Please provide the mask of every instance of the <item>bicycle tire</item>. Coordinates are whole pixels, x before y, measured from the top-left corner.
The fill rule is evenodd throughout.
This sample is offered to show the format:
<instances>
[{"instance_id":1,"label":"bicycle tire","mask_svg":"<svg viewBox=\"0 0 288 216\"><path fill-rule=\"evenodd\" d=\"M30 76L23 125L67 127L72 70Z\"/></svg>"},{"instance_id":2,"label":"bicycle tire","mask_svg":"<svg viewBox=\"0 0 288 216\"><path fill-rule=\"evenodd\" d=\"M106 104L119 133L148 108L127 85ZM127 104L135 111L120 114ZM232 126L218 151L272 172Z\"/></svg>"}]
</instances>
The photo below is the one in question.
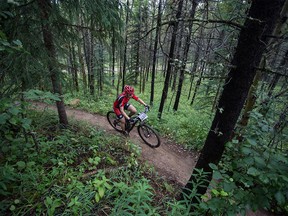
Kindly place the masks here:
<instances>
[{"instance_id":1,"label":"bicycle tire","mask_svg":"<svg viewBox=\"0 0 288 216\"><path fill-rule=\"evenodd\" d=\"M152 148L156 148L160 146L161 143L160 138L154 129L149 126L145 124L141 125L140 125L137 127L138 133L143 141L150 147Z\"/></svg>"},{"instance_id":2,"label":"bicycle tire","mask_svg":"<svg viewBox=\"0 0 288 216\"><path fill-rule=\"evenodd\" d=\"M116 115L113 111L109 111L106 115L107 119L109 123L116 131L121 132L122 132L122 129L120 125L119 124L118 122L115 127L114 122L114 120L117 120L117 116Z\"/></svg>"}]
</instances>

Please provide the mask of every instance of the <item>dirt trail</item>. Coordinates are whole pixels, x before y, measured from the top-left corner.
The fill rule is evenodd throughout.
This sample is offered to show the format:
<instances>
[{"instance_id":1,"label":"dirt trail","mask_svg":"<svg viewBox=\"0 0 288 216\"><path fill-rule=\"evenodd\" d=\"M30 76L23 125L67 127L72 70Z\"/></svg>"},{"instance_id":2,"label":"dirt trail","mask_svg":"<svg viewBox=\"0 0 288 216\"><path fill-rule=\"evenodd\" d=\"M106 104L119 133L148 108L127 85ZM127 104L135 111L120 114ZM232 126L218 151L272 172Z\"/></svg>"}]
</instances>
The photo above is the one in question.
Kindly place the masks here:
<instances>
[{"instance_id":1,"label":"dirt trail","mask_svg":"<svg viewBox=\"0 0 288 216\"><path fill-rule=\"evenodd\" d=\"M159 175L165 178L183 186L187 183L191 175L196 162L198 154L190 151L185 151L181 146L174 143L171 140L161 137L161 144L158 148L154 149L151 148L144 143L139 136L135 129L130 132L130 139L141 147L141 160L146 161L154 166ZM69 119L70 118L87 122L100 128L109 133L119 134L119 136L123 136L114 130L109 124L105 116L89 113L85 111L66 107L66 111ZM35 107L39 110L45 110L47 109L56 111L56 107L42 103L33 103Z\"/></svg>"}]
</instances>

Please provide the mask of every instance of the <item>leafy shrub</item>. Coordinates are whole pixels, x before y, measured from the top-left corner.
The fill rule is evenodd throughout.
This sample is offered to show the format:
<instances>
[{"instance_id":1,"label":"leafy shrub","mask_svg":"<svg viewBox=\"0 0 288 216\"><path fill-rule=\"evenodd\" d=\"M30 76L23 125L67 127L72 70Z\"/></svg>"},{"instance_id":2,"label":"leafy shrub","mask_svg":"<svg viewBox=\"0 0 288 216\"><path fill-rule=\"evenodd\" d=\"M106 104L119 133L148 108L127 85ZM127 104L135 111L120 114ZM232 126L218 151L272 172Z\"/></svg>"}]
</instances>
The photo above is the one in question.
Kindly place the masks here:
<instances>
[{"instance_id":1,"label":"leafy shrub","mask_svg":"<svg viewBox=\"0 0 288 216\"><path fill-rule=\"evenodd\" d=\"M259 145L256 141L247 139L244 143L238 143L235 141L227 146L227 151L219 167L213 166L214 172L214 179L219 180L217 187L212 190L212 199L205 203L205 207L215 214L226 211L231 215L238 213L244 214L247 208L255 211L259 209L269 209L278 212L288 212L288 198L287 194L288 188L288 179L287 175L288 169L288 160L287 155L264 146Z\"/></svg>"},{"instance_id":2,"label":"leafy shrub","mask_svg":"<svg viewBox=\"0 0 288 216\"><path fill-rule=\"evenodd\" d=\"M195 169L195 173L193 173L194 178L195 179L188 183L192 184L191 189L185 188L185 191L180 192L182 196L181 200L172 200L168 201L166 205L166 209L164 215L173 216L193 216L191 215L199 216L206 215L206 209L202 208L201 204L199 205L200 204L204 197L197 193L197 188L202 185L208 180L206 180L207 174L203 170ZM199 203L195 202L196 203L192 203L193 200L198 200Z\"/></svg>"},{"instance_id":3,"label":"leafy shrub","mask_svg":"<svg viewBox=\"0 0 288 216\"><path fill-rule=\"evenodd\" d=\"M31 121L30 119L25 117L26 113L26 111L21 103L22 102L17 102L13 103L13 101L9 99L2 99L0 105L0 133L1 137L0 139L3 139L3 142L10 142L14 140L12 139L18 137L19 133L23 133L23 130L29 130L30 128ZM2 147L6 148L3 144Z\"/></svg>"},{"instance_id":4,"label":"leafy shrub","mask_svg":"<svg viewBox=\"0 0 288 216\"><path fill-rule=\"evenodd\" d=\"M133 167L138 166L137 159L138 151L131 142L126 147L124 139L117 136L104 136L104 132L87 127L87 125L77 122L70 121L70 126L65 130L58 127L57 115L47 112L41 113L30 111L27 119L31 119L30 129L32 127L35 134L35 141L30 135L26 141L21 133L11 139L8 140L5 146L5 157L1 157L0 176L0 193L1 197L0 212L1 215L38 215L43 214L52 215L59 214L63 215L86 214L95 214L102 209L101 205L109 195L113 185L106 173L100 171L106 169L117 169L117 167L131 167L135 176L138 171ZM17 126L22 127L21 109L18 113L13 113L8 105L3 110L10 115L4 122L1 128L4 133L8 134L11 124L9 118L17 118ZM37 142L39 149L35 148L34 142Z\"/></svg>"}]
</instances>

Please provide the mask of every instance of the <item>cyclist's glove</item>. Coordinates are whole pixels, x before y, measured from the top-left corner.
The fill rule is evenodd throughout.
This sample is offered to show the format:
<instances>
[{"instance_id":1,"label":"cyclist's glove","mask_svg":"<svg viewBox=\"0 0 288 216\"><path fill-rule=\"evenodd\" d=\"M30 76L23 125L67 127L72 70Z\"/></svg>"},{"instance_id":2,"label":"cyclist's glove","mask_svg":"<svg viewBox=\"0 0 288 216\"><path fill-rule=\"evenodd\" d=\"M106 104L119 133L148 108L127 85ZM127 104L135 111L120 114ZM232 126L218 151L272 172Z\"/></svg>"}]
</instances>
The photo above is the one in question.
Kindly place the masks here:
<instances>
[{"instance_id":1,"label":"cyclist's glove","mask_svg":"<svg viewBox=\"0 0 288 216\"><path fill-rule=\"evenodd\" d=\"M145 105L145 108L148 112L150 109L149 105Z\"/></svg>"}]
</instances>

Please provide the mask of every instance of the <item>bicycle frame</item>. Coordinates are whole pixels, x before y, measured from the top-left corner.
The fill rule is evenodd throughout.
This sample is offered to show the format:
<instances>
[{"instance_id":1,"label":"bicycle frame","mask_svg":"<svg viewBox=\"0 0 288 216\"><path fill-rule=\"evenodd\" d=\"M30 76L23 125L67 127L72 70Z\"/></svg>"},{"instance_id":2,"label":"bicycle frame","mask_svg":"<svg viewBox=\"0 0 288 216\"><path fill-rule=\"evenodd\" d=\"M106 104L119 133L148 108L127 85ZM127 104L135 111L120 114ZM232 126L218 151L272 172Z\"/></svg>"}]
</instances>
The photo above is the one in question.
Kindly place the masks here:
<instances>
[{"instance_id":1,"label":"bicycle frame","mask_svg":"<svg viewBox=\"0 0 288 216\"><path fill-rule=\"evenodd\" d=\"M146 144L152 148L156 148L160 146L161 143L160 138L157 133L153 128L147 124L146 123L146 119L149 117L145 114L148 112L148 108L145 108L145 111L140 113L134 117L132 117L133 122L127 121L125 123L125 128L128 133L133 130L136 125L137 125L137 131L140 137L145 143ZM108 111L107 116L106 114L109 123L116 131L123 132L119 124L119 119L116 123L117 118L115 115L114 111Z\"/></svg>"},{"instance_id":2,"label":"bicycle frame","mask_svg":"<svg viewBox=\"0 0 288 216\"><path fill-rule=\"evenodd\" d=\"M144 112L140 113L138 113L138 115L134 117L133 118L134 122L131 124L127 121L126 122L127 125L127 123L128 122L128 123L130 126L128 130L127 130L128 132L132 131L136 124L140 121L140 125L141 123L142 125L146 123L145 122L148 117L146 114L148 112L148 108L145 108ZM141 114L143 116L144 113L146 115L143 117L141 119ZM126 125L125 126L125 127L128 126ZM143 121L142 119L143 118Z\"/></svg>"}]
</instances>

